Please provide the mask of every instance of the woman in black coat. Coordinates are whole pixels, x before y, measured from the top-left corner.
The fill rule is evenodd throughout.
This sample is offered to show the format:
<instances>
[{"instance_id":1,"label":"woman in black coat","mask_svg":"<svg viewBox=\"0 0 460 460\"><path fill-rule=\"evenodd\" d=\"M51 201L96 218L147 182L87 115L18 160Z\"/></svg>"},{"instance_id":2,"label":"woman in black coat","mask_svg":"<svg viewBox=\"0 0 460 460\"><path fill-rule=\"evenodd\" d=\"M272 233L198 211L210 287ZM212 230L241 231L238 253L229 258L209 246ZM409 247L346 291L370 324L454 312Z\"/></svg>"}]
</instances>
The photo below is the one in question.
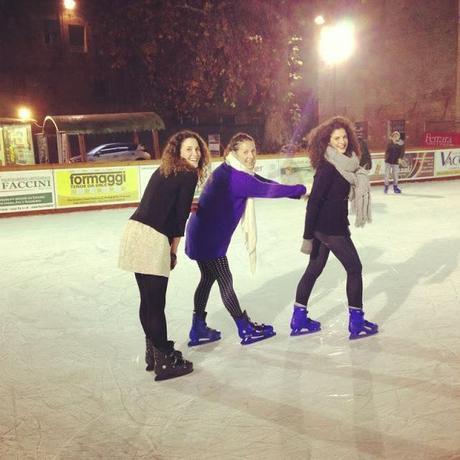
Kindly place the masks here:
<instances>
[{"instance_id":1,"label":"woman in black coat","mask_svg":"<svg viewBox=\"0 0 460 460\"><path fill-rule=\"evenodd\" d=\"M317 279L325 266L331 251L341 263L347 272L346 290L349 309L349 325L350 339L371 335L378 332L378 326L364 319L362 296L362 266L356 249L350 236L348 216L348 200L356 214L355 226L362 226L371 221L370 192L367 173L359 164L359 145L350 121L342 117L334 117L315 128L309 135L308 153L312 166L316 171L310 196L308 200L303 239L301 251L310 255L309 264L297 287L293 316L291 322L291 336L320 331L320 323L309 318L307 308L311 292Z\"/></svg>"},{"instance_id":2,"label":"woman in black coat","mask_svg":"<svg viewBox=\"0 0 460 460\"><path fill-rule=\"evenodd\" d=\"M146 355L147 371L154 370L156 375L155 380L163 380L183 375L193 371L192 363L182 358L181 352L174 349L174 342L168 340L165 313L166 293L170 271L175 267L177 260L177 249L189 215L197 181L203 179L209 159L209 154L206 144L199 135L191 131L181 131L171 137L164 148L160 167L152 174L139 205L125 227L120 246L119 268L134 272L140 294L140 319L146 338Z\"/></svg>"}]
</instances>

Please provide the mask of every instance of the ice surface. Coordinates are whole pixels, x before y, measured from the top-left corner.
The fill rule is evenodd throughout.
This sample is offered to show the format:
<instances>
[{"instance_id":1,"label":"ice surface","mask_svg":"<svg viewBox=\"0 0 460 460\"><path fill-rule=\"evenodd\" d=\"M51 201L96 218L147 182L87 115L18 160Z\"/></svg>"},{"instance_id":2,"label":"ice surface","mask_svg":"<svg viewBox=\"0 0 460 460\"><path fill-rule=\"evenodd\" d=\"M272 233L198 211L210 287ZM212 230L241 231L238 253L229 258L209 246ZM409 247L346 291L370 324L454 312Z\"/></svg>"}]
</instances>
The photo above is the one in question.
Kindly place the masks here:
<instances>
[{"instance_id":1,"label":"ice surface","mask_svg":"<svg viewBox=\"0 0 460 460\"><path fill-rule=\"evenodd\" d=\"M196 367L190 376L158 383L143 369L144 339L138 320L138 291L133 275L116 269L119 235L132 209L111 210L0 219L0 459L226 459L351 459L460 459L460 206L460 181L402 184L403 195L383 194L381 187L373 187L374 222L363 229L351 229L364 267L365 309L368 318L380 324L379 335L354 342L348 341L344 270L332 256L315 288L310 307L312 317L322 322L322 333L290 338L289 324L296 285L308 261L300 251L305 202L290 200L257 200L258 242L258 272L252 277L241 233L236 232L228 255L241 304L255 321L273 323L278 334L274 338L245 347L241 346L232 320L221 303L217 286L213 289L208 307L208 324L223 331L222 341L188 350L186 344L192 313L192 297L199 277L196 265L181 253L168 290L169 336Z\"/></svg>"}]
</instances>

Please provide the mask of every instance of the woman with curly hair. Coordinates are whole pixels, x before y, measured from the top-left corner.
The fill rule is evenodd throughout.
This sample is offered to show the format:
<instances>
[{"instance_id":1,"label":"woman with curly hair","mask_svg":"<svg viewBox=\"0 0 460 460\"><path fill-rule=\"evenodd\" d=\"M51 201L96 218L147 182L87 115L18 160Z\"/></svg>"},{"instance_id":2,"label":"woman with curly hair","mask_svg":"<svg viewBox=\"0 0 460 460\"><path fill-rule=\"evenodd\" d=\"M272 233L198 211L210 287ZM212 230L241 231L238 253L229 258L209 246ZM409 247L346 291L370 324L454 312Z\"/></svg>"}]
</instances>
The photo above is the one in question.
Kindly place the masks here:
<instances>
[{"instance_id":1,"label":"woman with curly hair","mask_svg":"<svg viewBox=\"0 0 460 460\"><path fill-rule=\"evenodd\" d=\"M364 319L362 296L363 287L362 278L362 266L356 249L350 236L348 216L348 201L350 201L352 213L356 214L355 226L363 227L366 222L371 222L371 207L369 182L366 170L359 166L360 149L352 123L344 117L335 117L326 121L311 131L308 137L308 153L312 167L316 170L311 193L308 200L301 253L310 254L309 264L298 285L291 324L291 335L299 335L320 331L320 322L309 319L307 307L311 292L317 279L325 266L331 251L343 265L347 273L346 290L349 309L349 338L354 339L378 333L378 326Z\"/></svg>"},{"instance_id":2,"label":"woman with curly hair","mask_svg":"<svg viewBox=\"0 0 460 460\"><path fill-rule=\"evenodd\" d=\"M198 180L203 181L209 158L209 151L204 141L197 133L190 131L180 131L169 139L163 151L161 165L152 175L137 209L128 221L123 234L120 247L119 267L125 270L134 272L140 294L140 321L146 337L146 351L145 358L148 371L154 370L156 375L155 380L163 380L187 374L193 371L192 363L182 358L182 353L174 349L174 342L168 340L165 313L166 293L170 271L174 268L177 262L177 251L190 211L193 197Z\"/></svg>"},{"instance_id":3,"label":"woman with curly hair","mask_svg":"<svg viewBox=\"0 0 460 460\"><path fill-rule=\"evenodd\" d=\"M242 310L233 287L233 280L226 254L234 232L240 221L244 235L252 272L256 266L256 230L254 198L280 198L284 197L299 198L307 192L303 185L284 185L266 179L254 173L256 158L256 147L254 139L246 133L237 133L231 139L225 151L225 162L214 170L199 198L198 209L191 217L187 225L185 252L191 259L196 260L202 275L194 296L194 309L189 346L199 345L221 339L220 332L207 326L206 319L206 306L212 286L217 282L224 305L236 323L242 346L272 337L275 333L272 326L252 322L246 312Z\"/></svg>"}]
</instances>

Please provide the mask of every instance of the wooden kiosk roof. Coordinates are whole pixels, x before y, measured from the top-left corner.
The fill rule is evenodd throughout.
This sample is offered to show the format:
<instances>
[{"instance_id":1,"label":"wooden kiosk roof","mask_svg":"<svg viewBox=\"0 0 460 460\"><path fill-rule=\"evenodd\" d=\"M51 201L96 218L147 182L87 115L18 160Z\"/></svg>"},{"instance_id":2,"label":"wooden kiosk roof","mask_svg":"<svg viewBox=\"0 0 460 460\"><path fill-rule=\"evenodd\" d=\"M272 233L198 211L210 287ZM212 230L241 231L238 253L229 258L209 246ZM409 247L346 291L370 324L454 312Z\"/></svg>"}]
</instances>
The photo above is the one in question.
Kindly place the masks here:
<instances>
[{"instance_id":1,"label":"wooden kiosk roof","mask_svg":"<svg viewBox=\"0 0 460 460\"><path fill-rule=\"evenodd\" d=\"M105 133L128 132L135 132L157 130L161 130L165 129L165 124L159 115L154 112L137 112L133 113L118 113L79 115L52 115L46 116L43 125L43 130L44 134L50 134L56 131L60 133L71 134L92 134Z\"/></svg>"}]
</instances>

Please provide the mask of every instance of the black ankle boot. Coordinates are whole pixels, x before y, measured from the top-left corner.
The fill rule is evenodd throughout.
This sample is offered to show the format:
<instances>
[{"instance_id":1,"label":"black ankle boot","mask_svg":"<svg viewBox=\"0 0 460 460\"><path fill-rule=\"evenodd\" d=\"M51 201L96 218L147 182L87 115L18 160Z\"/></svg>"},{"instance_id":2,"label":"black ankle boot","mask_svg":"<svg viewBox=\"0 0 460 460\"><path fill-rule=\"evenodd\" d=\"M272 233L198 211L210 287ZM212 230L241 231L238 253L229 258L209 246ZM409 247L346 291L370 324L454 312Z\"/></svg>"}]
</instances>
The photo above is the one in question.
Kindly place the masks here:
<instances>
[{"instance_id":1,"label":"black ankle boot","mask_svg":"<svg viewBox=\"0 0 460 460\"><path fill-rule=\"evenodd\" d=\"M157 381L169 379L177 377L191 373L193 370L193 363L184 359L181 352L174 349L174 342L168 340L167 346L159 348L154 347L154 370L156 375L155 380Z\"/></svg>"},{"instance_id":2,"label":"black ankle boot","mask_svg":"<svg viewBox=\"0 0 460 460\"><path fill-rule=\"evenodd\" d=\"M150 339L146 337L146 342L145 361L147 365L146 370L147 371L153 371L155 362L154 355L154 347L153 343Z\"/></svg>"}]
</instances>

